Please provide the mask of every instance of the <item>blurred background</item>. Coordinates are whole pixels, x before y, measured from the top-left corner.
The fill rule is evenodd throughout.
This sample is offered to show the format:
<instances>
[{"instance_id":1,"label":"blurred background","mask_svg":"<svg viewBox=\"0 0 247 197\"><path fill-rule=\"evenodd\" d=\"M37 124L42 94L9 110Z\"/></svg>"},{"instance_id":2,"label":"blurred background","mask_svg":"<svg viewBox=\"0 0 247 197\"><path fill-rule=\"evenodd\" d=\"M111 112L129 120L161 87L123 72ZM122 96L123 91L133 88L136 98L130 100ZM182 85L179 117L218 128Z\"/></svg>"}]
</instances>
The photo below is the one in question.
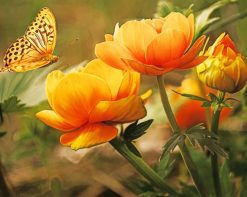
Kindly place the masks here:
<instances>
[{"instance_id":1,"label":"blurred background","mask_svg":"<svg viewBox=\"0 0 247 197\"><path fill-rule=\"evenodd\" d=\"M44 90L44 81L47 73L55 68L69 69L95 58L94 51L95 44L103 41L105 33L113 33L115 24L119 22L121 24L131 19L153 18L159 4L159 0L73 0L69 1L63 0L16 0L8 1L0 0L0 59L3 59L4 54L10 44L23 34L38 12L43 7L49 7L55 15L57 26L57 42L55 54L61 58L56 65L22 74L6 73L0 75L0 102L7 106L11 106L3 116L4 121L0 128L0 141L1 173L7 185L2 184L4 180L0 180L0 187L10 189L3 195L18 196L103 196L109 197L114 196L135 196L151 189L149 184L143 180L133 168L113 150L109 143L93 148L73 151L59 144L59 133L43 124L35 118L34 114L42 109L48 108ZM247 176L247 158L246 117L245 102L236 105L234 109L227 112L221 126L223 139L222 144L230 153L229 168L235 177L234 182L236 192L240 191L242 178ZM145 136L138 140L137 145L145 160L156 169L157 163L163 146L171 134L165 116L160 116L161 107L158 94L154 88L154 95L147 105L148 111L147 119L154 118L154 123ZM221 27L209 33L211 43L223 32L228 32L243 55L247 56L247 17ZM182 183L192 183L178 153L174 153L171 160L177 159L175 163L167 169L165 176L169 184L181 187ZM194 4L193 10L196 14L218 1L208 0L167 1L163 0L169 6L185 9ZM240 0L215 11L212 16L216 16L224 19L247 10L247 0ZM174 88L181 85L182 81L190 71L169 73L166 77L167 83ZM182 106L187 106L186 100L174 96L170 93L175 112L179 114ZM199 116L203 117L198 121L204 121L204 112L193 112L189 111L190 115L188 120L182 119L181 124L190 125L192 120ZM209 163L207 155L194 153L194 159L198 161L202 168L207 168ZM150 77L143 77L143 85L141 92L156 85L156 82ZM246 95L244 91L235 96L241 100ZM3 102L11 96L17 96L19 100L14 97L9 102ZM204 176L209 179L209 187L211 187L210 177L205 172ZM192 90L187 85L187 93ZM193 108L194 104L188 104L189 108Z\"/></svg>"}]
</instances>

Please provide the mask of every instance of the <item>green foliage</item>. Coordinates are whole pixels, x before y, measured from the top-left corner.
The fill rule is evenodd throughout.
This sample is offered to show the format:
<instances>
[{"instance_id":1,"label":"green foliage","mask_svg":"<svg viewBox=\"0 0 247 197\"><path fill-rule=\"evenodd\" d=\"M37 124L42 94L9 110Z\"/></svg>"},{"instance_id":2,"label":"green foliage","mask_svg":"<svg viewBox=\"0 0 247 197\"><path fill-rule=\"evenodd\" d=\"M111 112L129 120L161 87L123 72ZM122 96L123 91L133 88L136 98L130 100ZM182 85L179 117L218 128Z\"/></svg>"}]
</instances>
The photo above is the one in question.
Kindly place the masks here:
<instances>
[{"instance_id":1,"label":"green foliage","mask_svg":"<svg viewBox=\"0 0 247 197\"><path fill-rule=\"evenodd\" d=\"M225 163L221 166L220 173L220 177L222 192L223 193L225 197L230 197L234 196L233 193L234 193L233 190L233 186L231 182L231 178L229 169L226 162L223 162Z\"/></svg>"},{"instance_id":2,"label":"green foliage","mask_svg":"<svg viewBox=\"0 0 247 197\"><path fill-rule=\"evenodd\" d=\"M186 16L187 16L192 13L193 13L193 4L190 5L187 9L183 9L166 0L160 0L158 3L155 15L153 15L157 18L164 17L168 15L169 13L174 12L179 12L185 15Z\"/></svg>"},{"instance_id":3,"label":"green foliage","mask_svg":"<svg viewBox=\"0 0 247 197\"><path fill-rule=\"evenodd\" d=\"M150 127L153 121L153 119L149 119L151 120L148 120L138 124L138 121L135 122L129 125L125 130L123 134L123 138L127 141L132 141L137 139L146 133L145 131Z\"/></svg>"},{"instance_id":4,"label":"green foliage","mask_svg":"<svg viewBox=\"0 0 247 197\"><path fill-rule=\"evenodd\" d=\"M216 94L210 93L208 95L209 99L204 98L196 95L183 93L180 93L173 90L176 93L184 97L186 97L192 100L194 100L201 101L202 103L201 107L212 107L214 111L214 113L218 110L223 108L224 107L232 108L231 104L228 103L228 101L236 101L240 102L237 99L233 98L224 98L224 95L223 97L221 96L225 93L221 92L220 92L219 96L214 95Z\"/></svg>"},{"instance_id":5,"label":"green foliage","mask_svg":"<svg viewBox=\"0 0 247 197\"><path fill-rule=\"evenodd\" d=\"M174 158L173 160L170 154L166 154L165 156L161 157L159 162L156 167L156 170L159 175L164 179L167 178L172 171L174 167L175 162Z\"/></svg>"},{"instance_id":6,"label":"green foliage","mask_svg":"<svg viewBox=\"0 0 247 197\"><path fill-rule=\"evenodd\" d=\"M188 185L186 183L180 182L180 184L182 187L182 193L183 193L185 197L198 197L198 192L194 186Z\"/></svg>"},{"instance_id":7,"label":"green foliage","mask_svg":"<svg viewBox=\"0 0 247 197\"><path fill-rule=\"evenodd\" d=\"M142 157L141 153L140 153L136 147L133 142L127 141L125 141L125 143L129 150L137 156L140 157Z\"/></svg>"},{"instance_id":8,"label":"green foliage","mask_svg":"<svg viewBox=\"0 0 247 197\"><path fill-rule=\"evenodd\" d=\"M0 104L1 112L4 113L20 112L25 110L26 109L25 104L21 103L20 98L19 100L16 96L12 96L7 99L6 99L1 103Z\"/></svg>"},{"instance_id":9,"label":"green foliage","mask_svg":"<svg viewBox=\"0 0 247 197\"><path fill-rule=\"evenodd\" d=\"M134 144L134 142L133 141L139 138L146 133L145 131L150 127L153 121L153 119L149 119L151 120L148 120L138 124L138 121L135 122L129 125L122 134L122 136L126 145L132 153L133 152L136 156L141 157L142 157L140 153Z\"/></svg>"},{"instance_id":10,"label":"green foliage","mask_svg":"<svg viewBox=\"0 0 247 197\"><path fill-rule=\"evenodd\" d=\"M164 156L169 153L173 151L177 145L183 146L185 142L185 138L186 139L195 147L200 146L202 150L209 150L212 154L216 154L220 155L224 157L228 157L226 153L220 145L219 146L218 137L214 134L212 133L207 131L203 124L199 124L192 127L183 133L177 133L179 132L174 133L164 146L164 149L162 155Z\"/></svg>"},{"instance_id":11,"label":"green foliage","mask_svg":"<svg viewBox=\"0 0 247 197\"><path fill-rule=\"evenodd\" d=\"M227 5L230 3L233 3L237 1L235 0L222 0L214 3L205 9L200 11L196 18L195 31L196 29L195 36L197 38L205 32L210 26L211 25L217 21L220 20L220 17L216 17L210 18L210 17L214 11Z\"/></svg>"}]
</instances>

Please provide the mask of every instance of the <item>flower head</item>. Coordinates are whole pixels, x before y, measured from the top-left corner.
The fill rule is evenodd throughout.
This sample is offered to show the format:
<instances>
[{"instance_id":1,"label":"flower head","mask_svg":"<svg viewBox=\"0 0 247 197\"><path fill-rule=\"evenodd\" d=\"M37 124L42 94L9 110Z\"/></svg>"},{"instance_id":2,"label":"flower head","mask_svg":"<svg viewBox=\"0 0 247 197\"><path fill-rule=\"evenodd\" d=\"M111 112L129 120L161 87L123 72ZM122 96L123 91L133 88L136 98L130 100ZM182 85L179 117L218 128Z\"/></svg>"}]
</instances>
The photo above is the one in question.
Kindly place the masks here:
<instances>
[{"instance_id":1,"label":"flower head","mask_svg":"<svg viewBox=\"0 0 247 197\"><path fill-rule=\"evenodd\" d=\"M222 33L215 42L204 54L209 57L201 64L197 68L198 75L201 80L208 86L215 89L231 93L235 93L243 88L247 80L247 66L246 62L244 58L237 50L234 43L229 36Z\"/></svg>"},{"instance_id":2,"label":"flower head","mask_svg":"<svg viewBox=\"0 0 247 197\"><path fill-rule=\"evenodd\" d=\"M191 47L191 45L194 34L194 17L192 14L187 18L179 13L173 12L163 19L150 19L138 21L135 20L127 22L120 27L117 25L113 35L106 35L106 41L96 45L95 52L97 56L108 64L119 69L127 70L132 69L143 74L154 75L160 75L175 69L186 69L198 65L206 58L197 56L205 40L205 36L200 37Z\"/></svg>"},{"instance_id":3,"label":"flower head","mask_svg":"<svg viewBox=\"0 0 247 197\"><path fill-rule=\"evenodd\" d=\"M79 71L67 74L66 75L57 70L50 73L47 78L46 83L46 89L48 100L52 110L44 110L36 114L37 117L46 124L63 132L60 141L63 144L69 146L73 149L88 147L109 141L117 136L118 130L114 124L134 121L144 117L147 114L143 102L150 96L150 92L149 92L141 97L136 95L139 88L140 80L140 75L135 72L117 70L107 65L100 60L96 59L88 63L86 67Z\"/></svg>"}]
</instances>

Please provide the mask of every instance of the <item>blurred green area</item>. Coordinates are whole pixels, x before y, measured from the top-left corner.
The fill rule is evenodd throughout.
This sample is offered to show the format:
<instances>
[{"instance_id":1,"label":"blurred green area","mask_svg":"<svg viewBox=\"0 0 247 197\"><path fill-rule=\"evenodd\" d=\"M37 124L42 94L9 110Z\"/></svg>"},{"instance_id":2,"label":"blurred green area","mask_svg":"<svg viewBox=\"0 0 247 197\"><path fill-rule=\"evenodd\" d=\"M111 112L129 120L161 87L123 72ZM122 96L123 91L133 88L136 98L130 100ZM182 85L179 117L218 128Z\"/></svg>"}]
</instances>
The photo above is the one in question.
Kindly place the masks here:
<instances>
[{"instance_id":1,"label":"blurred green area","mask_svg":"<svg viewBox=\"0 0 247 197\"><path fill-rule=\"evenodd\" d=\"M4 114L4 122L0 128L0 132L8 132L0 140L0 151L1 159L0 168L3 173L9 188L12 188L12 193L19 194L18 196L119 196L135 196L146 190L153 189L149 184L138 176L136 171L115 153L108 144L91 149L80 150L76 152L63 147L59 143L59 133L41 123L35 117L35 112L49 108L47 101L39 102L45 100L44 85L44 80L47 73L55 67L51 66L23 74L19 73L5 73L0 76L0 102L15 94L21 99L21 103L15 103L17 107L23 103L27 104L25 110L14 113ZM56 68L62 66L69 67L95 57L94 52L95 44L104 40L104 34L113 32L116 22L122 23L130 19L152 18L156 10L158 0L73 0L69 1L61 0L14 0L10 1L0 0L0 58L2 58L8 46L24 33L27 27L31 23L39 9L46 6L53 10L57 23L57 43L55 53L61 57ZM229 153L230 159L228 163L231 171L235 174L234 183L238 195L246 183L247 175L246 153L247 147L246 126L247 113L242 110L246 108L243 104L239 113L225 126L240 132L222 132L223 144ZM170 135L169 130L163 125L158 124L165 119L159 116L155 110L160 110L156 103L158 98L154 96L148 108L154 111L149 113L150 118L158 119L155 126L150 130L148 136L141 139L139 146L146 160L158 169L157 162L163 145ZM165 177L170 185L179 186L191 196L196 196L195 190L179 155L174 153L170 162L177 160L174 164L166 163L169 169ZM218 35L224 31L229 33L242 53L247 55L247 18L246 18L220 28L210 33L210 38L212 43ZM186 1L177 0L167 1L170 5L187 9L193 2L195 14L217 1L209 0L190 0ZM214 12L212 16L219 16L224 19L247 9L247 1L240 0L236 3L227 6ZM193 156L202 170L200 173L207 179L209 179L209 174L204 170L209 168L209 158L203 154L199 154L194 151ZM167 76L168 83L179 85L185 73L181 72L173 72ZM144 87L151 87L156 84L152 79L144 77ZM151 191L147 191L146 196L154 195ZM209 180L208 187L212 189L212 182ZM228 185L228 178L225 178Z\"/></svg>"}]
</instances>

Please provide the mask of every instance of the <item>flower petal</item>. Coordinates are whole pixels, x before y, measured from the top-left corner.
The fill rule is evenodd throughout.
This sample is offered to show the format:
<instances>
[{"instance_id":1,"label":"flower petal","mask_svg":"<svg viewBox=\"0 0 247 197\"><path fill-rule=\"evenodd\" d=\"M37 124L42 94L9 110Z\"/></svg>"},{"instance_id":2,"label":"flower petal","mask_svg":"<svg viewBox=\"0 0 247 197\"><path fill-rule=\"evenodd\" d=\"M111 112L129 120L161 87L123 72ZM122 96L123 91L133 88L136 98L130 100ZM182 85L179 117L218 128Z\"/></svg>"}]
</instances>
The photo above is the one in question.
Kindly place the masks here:
<instances>
[{"instance_id":1,"label":"flower petal","mask_svg":"<svg viewBox=\"0 0 247 197\"><path fill-rule=\"evenodd\" d=\"M117 99L119 99L127 97L133 95L137 95L138 89L139 91L140 81L140 74L134 71L126 71L124 74L124 76L120 87L118 91Z\"/></svg>"},{"instance_id":2,"label":"flower petal","mask_svg":"<svg viewBox=\"0 0 247 197\"><path fill-rule=\"evenodd\" d=\"M86 148L99 144L107 142L111 140L116 137L118 132L116 128L114 126L110 126L105 124L90 124L83 127L77 131L70 132L62 135L60 139L61 144L72 147L70 148L76 150L77 150L81 148Z\"/></svg>"},{"instance_id":3,"label":"flower petal","mask_svg":"<svg viewBox=\"0 0 247 197\"><path fill-rule=\"evenodd\" d=\"M182 14L177 12L172 12L167 16L166 15L165 20L163 25L162 32L166 30L167 29L176 29L182 31L186 37L186 42L189 43L189 38L190 40L192 31L191 33L191 29L195 27L191 26L191 22L193 22L191 17L187 18Z\"/></svg>"},{"instance_id":4,"label":"flower petal","mask_svg":"<svg viewBox=\"0 0 247 197\"><path fill-rule=\"evenodd\" d=\"M143 64L143 63L133 60L130 60L126 59L124 61L130 66L136 71L144 74L153 75L161 75L174 69L173 67L166 67L162 68L152 65Z\"/></svg>"},{"instance_id":5,"label":"flower petal","mask_svg":"<svg viewBox=\"0 0 247 197\"><path fill-rule=\"evenodd\" d=\"M95 108L92 111L89 118L89 122L93 123L94 122L98 122L107 121L111 122L122 123L131 122L142 118L146 116L146 110L144 106L143 102L141 98L137 96L130 96L130 97L118 100L119 101L103 101L99 102Z\"/></svg>"},{"instance_id":6,"label":"flower petal","mask_svg":"<svg viewBox=\"0 0 247 197\"><path fill-rule=\"evenodd\" d=\"M154 39L157 34L156 30L146 23L141 21L129 21L127 22L121 26L119 30L114 37L114 40L119 42L125 45L134 55L139 61L145 61L145 54L146 48L150 42L150 41Z\"/></svg>"},{"instance_id":7,"label":"flower petal","mask_svg":"<svg viewBox=\"0 0 247 197\"><path fill-rule=\"evenodd\" d=\"M62 131L69 131L75 129L75 127L68 123L60 116L52 110L45 110L38 112L36 115L36 117L49 126Z\"/></svg>"},{"instance_id":8,"label":"flower petal","mask_svg":"<svg viewBox=\"0 0 247 197\"><path fill-rule=\"evenodd\" d=\"M53 95L54 91L58 84L64 76L64 74L59 70L55 70L48 74L46 81L46 92L49 104L51 105L49 106L53 106Z\"/></svg>"},{"instance_id":9,"label":"flower petal","mask_svg":"<svg viewBox=\"0 0 247 197\"><path fill-rule=\"evenodd\" d=\"M84 73L87 73L95 75L99 77L106 82L111 90L112 96L114 100L117 97L118 91L123 79L124 71L117 69L114 68L106 64L102 61L100 59L96 59L91 61L85 66Z\"/></svg>"},{"instance_id":10,"label":"flower petal","mask_svg":"<svg viewBox=\"0 0 247 197\"><path fill-rule=\"evenodd\" d=\"M122 58L127 59L133 59L133 56L132 56L130 51L124 46L119 43L112 41L107 41L95 45L95 52L96 56L102 60L106 63L118 69L124 70L128 70L130 69L122 60Z\"/></svg>"},{"instance_id":11,"label":"flower petal","mask_svg":"<svg viewBox=\"0 0 247 197\"><path fill-rule=\"evenodd\" d=\"M146 55L146 60L148 64L157 65L164 65L165 63L175 59L177 59L182 56L185 52L186 48L188 47L186 38L183 32L179 30L173 29L166 29L166 30L157 36L152 41L148 46L147 48Z\"/></svg>"},{"instance_id":12,"label":"flower petal","mask_svg":"<svg viewBox=\"0 0 247 197\"><path fill-rule=\"evenodd\" d=\"M86 123L88 119L88 115L91 110L99 101L104 100L111 100L111 93L109 88L105 81L98 77L90 74L78 72L76 73L71 73L67 75L61 80L56 89L54 93L54 100L57 102L54 102L54 111L56 112L72 125L78 127Z\"/></svg>"},{"instance_id":13,"label":"flower petal","mask_svg":"<svg viewBox=\"0 0 247 197\"><path fill-rule=\"evenodd\" d=\"M171 61L162 66L164 67L168 67L172 66L179 69L179 68L183 68L183 65L185 65L193 61L199 53L201 51L201 47L202 49L206 37L204 35L202 36L196 40L196 41L186 54L181 58L173 61Z\"/></svg>"}]
</instances>

